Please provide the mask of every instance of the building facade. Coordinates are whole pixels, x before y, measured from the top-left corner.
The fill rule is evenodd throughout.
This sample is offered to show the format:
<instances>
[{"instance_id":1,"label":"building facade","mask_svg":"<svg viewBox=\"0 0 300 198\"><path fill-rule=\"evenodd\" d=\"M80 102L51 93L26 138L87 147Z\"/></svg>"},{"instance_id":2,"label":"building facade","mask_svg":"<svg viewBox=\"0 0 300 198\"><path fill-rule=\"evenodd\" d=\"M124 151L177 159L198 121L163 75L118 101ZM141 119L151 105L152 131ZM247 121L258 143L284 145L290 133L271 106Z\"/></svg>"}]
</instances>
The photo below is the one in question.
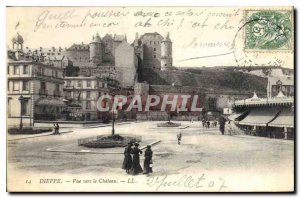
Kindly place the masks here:
<instances>
[{"instance_id":1,"label":"building facade","mask_svg":"<svg viewBox=\"0 0 300 198\"><path fill-rule=\"evenodd\" d=\"M153 33L146 33L142 35L138 39L138 34L136 34L136 37L132 45L136 48L136 53L141 61L142 61L142 67L150 68L158 70L165 70L171 68L173 63L172 52L172 42L168 33L165 38L156 32Z\"/></svg>"},{"instance_id":2,"label":"building facade","mask_svg":"<svg viewBox=\"0 0 300 198\"><path fill-rule=\"evenodd\" d=\"M96 120L101 119L97 109L97 101L100 96L108 94L109 92L107 84L96 77L84 77L64 77L64 97L67 102L68 106L66 108L67 119L70 120Z\"/></svg>"},{"instance_id":3,"label":"building facade","mask_svg":"<svg viewBox=\"0 0 300 198\"><path fill-rule=\"evenodd\" d=\"M7 112L8 118L7 125L11 127L15 127L20 125L21 119L24 126L33 126L36 121L43 120L53 120L62 119L61 114L65 105L63 101L63 71L60 67L56 67L52 65L41 62L41 58L35 55L29 56L24 52L22 47L23 41L22 37L19 34L12 39L13 49L8 50L7 75Z\"/></svg>"},{"instance_id":4,"label":"building facade","mask_svg":"<svg viewBox=\"0 0 300 198\"><path fill-rule=\"evenodd\" d=\"M280 93L278 92L282 92L285 96L289 97L294 96L294 78L291 76L281 76L279 77L268 77L267 96L270 98L277 96Z\"/></svg>"}]
</instances>

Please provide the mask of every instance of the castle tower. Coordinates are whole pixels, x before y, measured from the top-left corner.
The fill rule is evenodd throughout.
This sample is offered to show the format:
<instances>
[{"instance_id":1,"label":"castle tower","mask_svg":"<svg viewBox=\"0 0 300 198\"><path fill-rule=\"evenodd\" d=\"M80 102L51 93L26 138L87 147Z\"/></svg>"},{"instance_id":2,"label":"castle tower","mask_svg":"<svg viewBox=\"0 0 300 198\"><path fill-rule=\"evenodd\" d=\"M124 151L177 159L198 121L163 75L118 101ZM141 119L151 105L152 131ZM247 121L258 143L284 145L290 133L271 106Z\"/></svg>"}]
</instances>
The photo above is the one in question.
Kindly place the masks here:
<instances>
[{"instance_id":1,"label":"castle tower","mask_svg":"<svg viewBox=\"0 0 300 198\"><path fill-rule=\"evenodd\" d=\"M17 34L17 35L13 37L11 41L12 41L12 45L13 49L18 51L19 50L23 51L21 50L23 50L23 45L24 41L22 36L18 33Z\"/></svg>"},{"instance_id":2,"label":"castle tower","mask_svg":"<svg viewBox=\"0 0 300 198\"><path fill-rule=\"evenodd\" d=\"M172 66L172 42L169 37L169 33L167 33L166 37L162 40L161 45L161 70L166 70Z\"/></svg>"},{"instance_id":3,"label":"castle tower","mask_svg":"<svg viewBox=\"0 0 300 198\"><path fill-rule=\"evenodd\" d=\"M133 43L134 47L138 47L139 45L139 35L136 31L135 38L135 39Z\"/></svg>"},{"instance_id":4,"label":"castle tower","mask_svg":"<svg viewBox=\"0 0 300 198\"><path fill-rule=\"evenodd\" d=\"M102 60L102 50L101 39L98 33L93 37L93 38L90 44L89 43L90 50L89 48L90 52L90 62L94 65L96 65L101 64Z\"/></svg>"}]
</instances>

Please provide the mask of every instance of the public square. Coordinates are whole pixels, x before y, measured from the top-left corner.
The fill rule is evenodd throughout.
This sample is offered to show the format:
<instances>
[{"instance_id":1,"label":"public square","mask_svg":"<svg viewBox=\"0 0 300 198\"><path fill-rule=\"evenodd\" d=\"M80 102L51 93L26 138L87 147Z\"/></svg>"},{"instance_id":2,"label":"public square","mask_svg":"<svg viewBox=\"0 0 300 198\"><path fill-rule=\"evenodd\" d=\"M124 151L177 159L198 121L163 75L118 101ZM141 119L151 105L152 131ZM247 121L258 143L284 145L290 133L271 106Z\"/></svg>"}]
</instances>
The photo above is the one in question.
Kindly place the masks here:
<instances>
[{"instance_id":1,"label":"public square","mask_svg":"<svg viewBox=\"0 0 300 198\"><path fill-rule=\"evenodd\" d=\"M147 176L142 174L137 176L127 175L121 167L123 160L123 148L93 149L82 147L77 144L78 139L92 137L99 135L111 133L111 126L71 128L61 128L62 132L69 131L60 135L49 135L49 133L29 136L8 135L7 153L8 184L8 188L13 188L23 184L25 189L30 189L30 184L26 185L30 180L34 185L31 190L38 191L43 189L43 179L63 178L60 185L50 184L54 191L62 190L61 185L66 185L64 190L71 191L109 191L117 188L113 185L105 185L106 182L96 185L90 185L86 188L85 184L69 185L66 184L76 182L74 179L95 179L102 178L109 183L114 181L120 185L118 189L122 192L126 189L130 191L147 191L151 190L164 191L170 191L175 186L150 182L152 178L164 179L172 181L184 177L185 183L187 177L198 178L202 176L201 185L177 185L175 190L204 191L275 191L284 191L293 190L294 180L294 140L273 139L241 135L222 135L217 128L204 129L200 122L181 122L183 126L176 128L160 128L155 125L159 122L132 122L115 125L116 134L125 135L137 135L142 137L141 147L156 141L161 141L152 146L153 154L153 175ZM180 131L183 135L181 145L178 145L176 135ZM144 158L142 154L139 162L142 167ZM28 178L29 181L17 180L18 178ZM138 183L131 183L127 180L135 181Z\"/></svg>"}]
</instances>

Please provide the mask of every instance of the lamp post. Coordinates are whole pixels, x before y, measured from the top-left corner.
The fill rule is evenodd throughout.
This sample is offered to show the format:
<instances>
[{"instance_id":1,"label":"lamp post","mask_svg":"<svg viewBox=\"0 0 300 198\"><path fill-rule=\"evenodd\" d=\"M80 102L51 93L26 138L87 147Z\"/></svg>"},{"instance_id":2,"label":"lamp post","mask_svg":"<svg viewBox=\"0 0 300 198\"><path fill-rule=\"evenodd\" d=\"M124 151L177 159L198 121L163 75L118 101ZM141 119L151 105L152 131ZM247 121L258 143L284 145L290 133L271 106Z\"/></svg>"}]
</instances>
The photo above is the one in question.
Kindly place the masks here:
<instances>
[{"instance_id":1,"label":"lamp post","mask_svg":"<svg viewBox=\"0 0 300 198\"><path fill-rule=\"evenodd\" d=\"M20 105L21 105L20 112L20 130L24 129L23 128L23 123L22 119L23 111L23 103L25 99L22 95L19 97Z\"/></svg>"},{"instance_id":2,"label":"lamp post","mask_svg":"<svg viewBox=\"0 0 300 198\"><path fill-rule=\"evenodd\" d=\"M111 99L110 98L108 102L110 109L111 107L111 112L110 110L112 117L112 137L115 133L115 127L114 129L115 121L115 110L113 108L113 100Z\"/></svg>"},{"instance_id":3,"label":"lamp post","mask_svg":"<svg viewBox=\"0 0 300 198\"><path fill-rule=\"evenodd\" d=\"M114 110L110 111L112 112L112 137L115 133L115 129L114 127L115 121Z\"/></svg>"}]
</instances>

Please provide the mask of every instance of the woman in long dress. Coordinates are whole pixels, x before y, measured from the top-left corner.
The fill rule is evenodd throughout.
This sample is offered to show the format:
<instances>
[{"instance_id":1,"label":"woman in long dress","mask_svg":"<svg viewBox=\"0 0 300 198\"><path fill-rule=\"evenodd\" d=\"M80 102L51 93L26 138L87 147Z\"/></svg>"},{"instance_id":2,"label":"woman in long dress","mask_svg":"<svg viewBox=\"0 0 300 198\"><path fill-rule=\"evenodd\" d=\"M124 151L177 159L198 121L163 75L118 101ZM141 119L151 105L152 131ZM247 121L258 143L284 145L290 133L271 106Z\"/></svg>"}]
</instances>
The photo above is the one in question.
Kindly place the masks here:
<instances>
[{"instance_id":1,"label":"woman in long dress","mask_svg":"<svg viewBox=\"0 0 300 198\"><path fill-rule=\"evenodd\" d=\"M149 145L147 145L147 150L146 148L145 153L144 168L144 173L142 174L147 174L152 173L152 167L150 166L152 163L152 157L153 151L152 153L151 146Z\"/></svg>"},{"instance_id":2,"label":"woman in long dress","mask_svg":"<svg viewBox=\"0 0 300 198\"><path fill-rule=\"evenodd\" d=\"M133 157L133 161L132 166L129 172L132 175L136 175L143 172L142 168L140 164L140 159L139 155L142 154L142 151L138 148L139 144L137 143L135 143L135 147L132 150Z\"/></svg>"},{"instance_id":3,"label":"woman in long dress","mask_svg":"<svg viewBox=\"0 0 300 198\"><path fill-rule=\"evenodd\" d=\"M132 158L131 154L132 150L132 143L128 143L128 146L125 148L124 153L124 158L122 166L122 169L126 170L126 173L129 173L130 168L131 170L132 164Z\"/></svg>"}]
</instances>

